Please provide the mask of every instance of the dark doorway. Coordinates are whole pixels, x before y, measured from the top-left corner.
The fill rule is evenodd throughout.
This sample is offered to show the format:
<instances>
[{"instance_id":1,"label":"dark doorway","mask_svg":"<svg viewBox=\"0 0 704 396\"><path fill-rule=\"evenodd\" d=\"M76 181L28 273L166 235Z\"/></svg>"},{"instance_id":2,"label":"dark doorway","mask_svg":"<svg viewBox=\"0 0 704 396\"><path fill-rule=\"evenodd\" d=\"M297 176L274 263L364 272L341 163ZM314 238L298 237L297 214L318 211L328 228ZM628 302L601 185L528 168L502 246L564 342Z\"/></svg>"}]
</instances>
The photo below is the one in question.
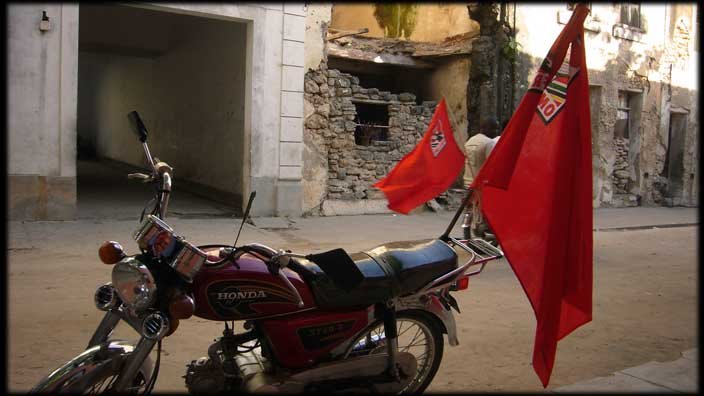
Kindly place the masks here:
<instances>
[{"instance_id":1,"label":"dark doorway","mask_svg":"<svg viewBox=\"0 0 704 396\"><path fill-rule=\"evenodd\" d=\"M683 113L670 113L670 120L668 138L668 149L662 176L668 178L667 198L681 198L683 194L684 162L683 164L684 150L684 143L687 121L687 114Z\"/></svg>"},{"instance_id":2,"label":"dark doorway","mask_svg":"<svg viewBox=\"0 0 704 396\"><path fill-rule=\"evenodd\" d=\"M77 152L78 207L79 217L88 217L101 207L116 204L138 207L143 205L143 197L132 199L135 194L123 194L116 198L115 192L128 189L124 175L126 170L136 171L147 168L142 147L130 130L126 114L133 110L138 110L150 132L149 145L152 154L174 167L174 194L170 212L175 214L220 213L222 208L237 212L241 206L245 166L244 120L246 63L246 24L237 22L125 5L101 4L81 4L79 8L79 30ZM109 180L122 186L108 189L101 180ZM147 186L137 186L148 191Z\"/></svg>"}]
</instances>

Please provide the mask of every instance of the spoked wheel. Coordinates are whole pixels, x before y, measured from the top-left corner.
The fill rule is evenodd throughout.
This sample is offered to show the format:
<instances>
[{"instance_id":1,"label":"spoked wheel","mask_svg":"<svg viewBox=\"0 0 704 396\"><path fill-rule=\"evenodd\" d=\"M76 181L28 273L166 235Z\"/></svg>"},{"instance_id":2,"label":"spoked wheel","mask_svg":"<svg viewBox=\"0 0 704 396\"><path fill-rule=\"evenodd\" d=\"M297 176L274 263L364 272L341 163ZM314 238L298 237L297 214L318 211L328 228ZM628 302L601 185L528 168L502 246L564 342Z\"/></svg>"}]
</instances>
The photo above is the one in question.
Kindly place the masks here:
<instances>
[{"instance_id":1,"label":"spoked wheel","mask_svg":"<svg viewBox=\"0 0 704 396\"><path fill-rule=\"evenodd\" d=\"M397 312L398 346L398 351L411 353L415 356L417 363L417 371L412 381L399 393L418 393L423 392L433 379L439 367L443 353L443 339L442 332L435 320L424 313L415 311ZM354 341L345 358L355 357L386 352L386 341L383 322L377 321L371 325L367 331Z\"/></svg>"},{"instance_id":2,"label":"spoked wheel","mask_svg":"<svg viewBox=\"0 0 704 396\"><path fill-rule=\"evenodd\" d=\"M115 369L113 362L109 361L97 365L82 367L67 375L57 383L51 386L51 393L91 394L114 393L112 388L119 375L120 371ZM138 372L129 388L124 391L128 394L144 394L146 390L146 383L144 373ZM40 390L38 391L44 393Z\"/></svg>"}]
</instances>

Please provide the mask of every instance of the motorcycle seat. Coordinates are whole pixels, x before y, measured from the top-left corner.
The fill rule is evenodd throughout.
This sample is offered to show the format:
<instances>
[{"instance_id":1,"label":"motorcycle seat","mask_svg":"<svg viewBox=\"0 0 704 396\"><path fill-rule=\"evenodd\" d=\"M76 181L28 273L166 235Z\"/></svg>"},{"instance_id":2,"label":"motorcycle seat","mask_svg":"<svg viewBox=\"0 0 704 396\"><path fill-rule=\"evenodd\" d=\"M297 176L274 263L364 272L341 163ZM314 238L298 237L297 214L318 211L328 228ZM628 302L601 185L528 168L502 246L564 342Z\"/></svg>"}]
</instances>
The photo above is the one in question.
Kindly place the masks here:
<instances>
[{"instance_id":1,"label":"motorcycle seat","mask_svg":"<svg viewBox=\"0 0 704 396\"><path fill-rule=\"evenodd\" d=\"M408 242L397 242L381 245L370 250L349 255L347 260L326 252L316 255L310 255L305 259L299 259L290 267L300 274L309 285L320 308L338 308L356 306L366 306L400 296L413 294L431 281L457 268L457 253L443 241L433 239L424 241ZM336 254L342 249L336 249Z\"/></svg>"}]
</instances>

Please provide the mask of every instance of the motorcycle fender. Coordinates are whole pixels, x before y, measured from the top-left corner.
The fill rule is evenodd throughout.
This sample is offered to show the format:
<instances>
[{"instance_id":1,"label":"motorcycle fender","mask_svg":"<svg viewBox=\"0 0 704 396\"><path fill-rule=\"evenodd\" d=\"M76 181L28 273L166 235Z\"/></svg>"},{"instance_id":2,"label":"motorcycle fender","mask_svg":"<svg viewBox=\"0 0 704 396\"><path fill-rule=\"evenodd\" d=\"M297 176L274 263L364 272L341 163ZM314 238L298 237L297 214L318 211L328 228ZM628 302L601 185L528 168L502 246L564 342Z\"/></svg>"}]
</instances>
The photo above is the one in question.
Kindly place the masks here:
<instances>
[{"instance_id":1,"label":"motorcycle fender","mask_svg":"<svg viewBox=\"0 0 704 396\"><path fill-rule=\"evenodd\" d=\"M44 378L32 389L31 393L46 392L52 392L57 385L61 384L67 379L79 372L85 369L89 369L107 361L112 361L117 364L122 362L133 351L135 347L132 343L120 340L112 340L90 348L68 361ZM153 363L148 356L142 366L141 370L148 384L153 370Z\"/></svg>"},{"instance_id":2,"label":"motorcycle fender","mask_svg":"<svg viewBox=\"0 0 704 396\"><path fill-rule=\"evenodd\" d=\"M400 299L397 305L397 310L412 309L418 309L426 311L438 318L444 326L448 339L449 344L452 346L457 346L459 344L454 316L451 310L445 308L436 295L426 295L428 298L425 303L420 298L414 297Z\"/></svg>"}]
</instances>

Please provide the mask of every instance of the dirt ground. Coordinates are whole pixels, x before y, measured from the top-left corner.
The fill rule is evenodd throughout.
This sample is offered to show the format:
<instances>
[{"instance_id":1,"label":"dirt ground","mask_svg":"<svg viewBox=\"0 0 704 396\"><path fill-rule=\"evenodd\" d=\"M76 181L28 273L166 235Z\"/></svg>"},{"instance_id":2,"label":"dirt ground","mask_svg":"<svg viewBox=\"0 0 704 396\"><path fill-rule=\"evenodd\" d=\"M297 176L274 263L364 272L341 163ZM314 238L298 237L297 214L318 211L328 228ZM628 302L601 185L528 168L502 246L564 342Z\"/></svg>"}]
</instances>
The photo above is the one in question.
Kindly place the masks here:
<instances>
[{"instance_id":1,"label":"dirt ground","mask_svg":"<svg viewBox=\"0 0 704 396\"><path fill-rule=\"evenodd\" d=\"M549 389L600 376L650 361L677 360L680 352L697 346L697 227L677 228L603 232L595 232L594 301L594 320L559 342L556 362ZM27 391L54 368L81 352L102 316L92 302L95 287L109 280L111 267L99 263L96 252L100 242L110 239L120 240L129 252L136 252L130 234L136 226L134 221L9 222L8 311L8 390L18 392ZM504 261L488 265L482 274L471 279L469 289L455 294L463 313L456 316L460 346L450 347L446 342L443 363L428 391L539 391L543 389L531 366L535 320L528 301L508 264ZM321 251L335 246L357 251L388 241L437 236L446 220L425 216L396 217L386 216L357 216L315 220L301 220L297 230L268 231L246 226L241 242L259 242L300 252ZM206 354L207 347L222 331L222 324L198 319L182 322L177 333L166 339L156 391L185 391L182 377L186 362ZM175 219L169 222L195 243L227 242L232 239L234 224L226 219ZM115 338L137 339L137 334L124 324L115 331Z\"/></svg>"}]
</instances>

